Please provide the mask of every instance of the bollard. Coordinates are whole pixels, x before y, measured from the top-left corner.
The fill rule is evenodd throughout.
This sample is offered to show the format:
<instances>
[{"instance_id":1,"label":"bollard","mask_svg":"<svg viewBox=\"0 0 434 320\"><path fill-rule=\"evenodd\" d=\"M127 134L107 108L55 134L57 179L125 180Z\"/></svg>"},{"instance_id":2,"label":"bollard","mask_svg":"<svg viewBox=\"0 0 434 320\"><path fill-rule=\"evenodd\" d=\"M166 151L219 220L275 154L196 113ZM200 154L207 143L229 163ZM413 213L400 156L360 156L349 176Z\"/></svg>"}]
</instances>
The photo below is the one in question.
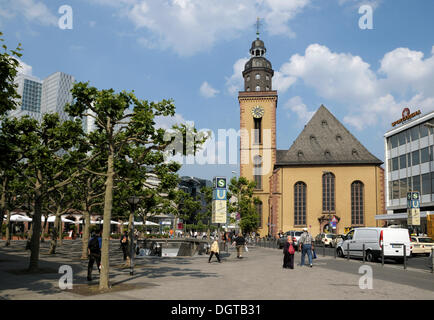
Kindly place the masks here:
<instances>
[{"instance_id":1,"label":"bollard","mask_svg":"<svg viewBox=\"0 0 434 320\"><path fill-rule=\"evenodd\" d=\"M431 250L431 262L432 264L431 269L431 273L434 273L434 247L432 247Z\"/></svg>"},{"instance_id":2,"label":"bollard","mask_svg":"<svg viewBox=\"0 0 434 320\"><path fill-rule=\"evenodd\" d=\"M406 253L406 246L404 243L403 247L404 253L403 251L404 259L404 270L408 269L407 268L407 264Z\"/></svg>"},{"instance_id":3,"label":"bollard","mask_svg":"<svg viewBox=\"0 0 434 320\"><path fill-rule=\"evenodd\" d=\"M381 249L382 262L382 266L384 266L384 247L382 244Z\"/></svg>"},{"instance_id":4,"label":"bollard","mask_svg":"<svg viewBox=\"0 0 434 320\"><path fill-rule=\"evenodd\" d=\"M365 244L363 244L362 249L363 259L363 263L365 263Z\"/></svg>"},{"instance_id":5,"label":"bollard","mask_svg":"<svg viewBox=\"0 0 434 320\"><path fill-rule=\"evenodd\" d=\"M323 257L325 257L325 244L323 244Z\"/></svg>"},{"instance_id":6,"label":"bollard","mask_svg":"<svg viewBox=\"0 0 434 320\"><path fill-rule=\"evenodd\" d=\"M337 249L335 246L334 251L334 257L336 260L337 256Z\"/></svg>"},{"instance_id":7,"label":"bollard","mask_svg":"<svg viewBox=\"0 0 434 320\"><path fill-rule=\"evenodd\" d=\"M347 261L349 261L350 255L350 250L349 247L350 249L350 245L348 242L347 245Z\"/></svg>"}]
</instances>

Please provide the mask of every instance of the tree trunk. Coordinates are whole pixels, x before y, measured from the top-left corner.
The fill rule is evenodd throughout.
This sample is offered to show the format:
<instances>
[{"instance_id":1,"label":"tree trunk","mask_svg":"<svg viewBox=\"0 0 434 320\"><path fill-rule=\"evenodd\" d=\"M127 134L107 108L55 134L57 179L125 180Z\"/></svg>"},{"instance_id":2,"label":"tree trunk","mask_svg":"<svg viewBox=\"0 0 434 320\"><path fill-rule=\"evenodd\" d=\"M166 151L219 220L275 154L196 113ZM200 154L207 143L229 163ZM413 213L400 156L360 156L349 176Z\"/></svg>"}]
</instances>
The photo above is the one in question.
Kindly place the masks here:
<instances>
[{"instance_id":1,"label":"tree trunk","mask_svg":"<svg viewBox=\"0 0 434 320\"><path fill-rule=\"evenodd\" d=\"M45 215L45 220L41 230L41 242L45 242L44 234L45 234L46 227L48 223L48 215Z\"/></svg>"},{"instance_id":2,"label":"tree trunk","mask_svg":"<svg viewBox=\"0 0 434 320\"><path fill-rule=\"evenodd\" d=\"M54 224L54 228L52 229L51 238L51 243L50 247L49 254L55 254L57 243L57 237L58 233L57 233L59 221L60 221L60 217L56 215L56 216Z\"/></svg>"},{"instance_id":3,"label":"tree trunk","mask_svg":"<svg viewBox=\"0 0 434 320\"><path fill-rule=\"evenodd\" d=\"M2 227L3 223L4 215L6 211L6 195L7 177L5 177L3 181L1 198L0 201L0 228ZM0 229L0 240L2 237L2 229Z\"/></svg>"},{"instance_id":4,"label":"tree trunk","mask_svg":"<svg viewBox=\"0 0 434 320\"><path fill-rule=\"evenodd\" d=\"M60 218L59 216L60 220L58 224L58 228L57 230L59 237L59 246L62 246L63 244L63 224L61 220L61 216Z\"/></svg>"},{"instance_id":5,"label":"tree trunk","mask_svg":"<svg viewBox=\"0 0 434 320\"><path fill-rule=\"evenodd\" d=\"M9 246L10 245L11 237L11 227L10 220L11 214L10 210L7 210L6 226L6 241L5 246Z\"/></svg>"},{"instance_id":6,"label":"tree trunk","mask_svg":"<svg viewBox=\"0 0 434 320\"><path fill-rule=\"evenodd\" d=\"M41 227L42 203L42 197L41 192L37 186L35 193L35 198L34 211L32 228L32 236L30 246L31 252L29 265L28 272L34 272L38 270L39 256L40 245Z\"/></svg>"},{"instance_id":7,"label":"tree trunk","mask_svg":"<svg viewBox=\"0 0 434 320\"><path fill-rule=\"evenodd\" d=\"M114 151L112 146L110 146L110 152L108 157L107 166L108 164L107 174L104 206L104 213L103 217L104 221L103 226L102 242L101 259L101 269L99 287L100 290L109 289L109 258L110 236L110 226L111 216L113 201L113 194L114 172Z\"/></svg>"},{"instance_id":8,"label":"tree trunk","mask_svg":"<svg viewBox=\"0 0 434 320\"><path fill-rule=\"evenodd\" d=\"M85 223L82 228L82 250L81 259L85 260L88 259L88 243L90 236L90 214L88 210L84 208L86 208L86 204L83 204L84 210L83 212L84 222Z\"/></svg>"}]
</instances>

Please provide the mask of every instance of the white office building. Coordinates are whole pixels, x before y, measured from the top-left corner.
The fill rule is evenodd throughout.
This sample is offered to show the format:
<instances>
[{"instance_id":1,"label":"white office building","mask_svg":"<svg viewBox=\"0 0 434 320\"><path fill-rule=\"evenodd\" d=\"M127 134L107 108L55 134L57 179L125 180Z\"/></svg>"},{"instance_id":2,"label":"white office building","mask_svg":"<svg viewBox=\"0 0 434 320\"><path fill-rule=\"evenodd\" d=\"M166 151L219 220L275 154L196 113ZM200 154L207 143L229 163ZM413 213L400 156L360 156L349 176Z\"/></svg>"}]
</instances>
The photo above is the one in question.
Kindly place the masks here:
<instances>
[{"instance_id":1,"label":"white office building","mask_svg":"<svg viewBox=\"0 0 434 320\"><path fill-rule=\"evenodd\" d=\"M40 121L45 113L58 113L62 121L71 119L64 110L65 105L72 102L72 96L71 91L74 81L74 77L62 72L57 72L42 80L38 79L38 78L20 73L16 77L15 81L18 85L17 92L21 96L20 103L16 110L12 111L8 114L12 117L20 117L27 115Z\"/></svg>"},{"instance_id":2,"label":"white office building","mask_svg":"<svg viewBox=\"0 0 434 320\"><path fill-rule=\"evenodd\" d=\"M74 77L70 75L66 74L62 72L56 72L43 80L42 88L41 105L41 113L58 113L61 120L69 120L73 119L64 111L64 106L68 103L72 103L72 97L71 90L73 86L74 81Z\"/></svg>"},{"instance_id":3,"label":"white office building","mask_svg":"<svg viewBox=\"0 0 434 320\"><path fill-rule=\"evenodd\" d=\"M17 92L21 97L19 104L16 109L10 112L10 116L15 117L21 117L27 115L38 120L38 122L41 118L41 106L42 86L43 82L36 77L19 73L14 81L18 85Z\"/></svg>"},{"instance_id":4,"label":"white office building","mask_svg":"<svg viewBox=\"0 0 434 320\"><path fill-rule=\"evenodd\" d=\"M412 191L416 191L420 192L421 198L420 204L421 222L420 231L426 234L426 227L427 215L434 213L434 176L433 172L434 166L434 111L427 114L421 114L417 111L413 116L409 116L410 112L407 108L403 113L403 118L398 121L400 124L391 129L384 135L385 147L385 175L386 203L387 215L379 215L375 219L387 221L388 225L393 224L407 227L407 192Z\"/></svg>"}]
</instances>

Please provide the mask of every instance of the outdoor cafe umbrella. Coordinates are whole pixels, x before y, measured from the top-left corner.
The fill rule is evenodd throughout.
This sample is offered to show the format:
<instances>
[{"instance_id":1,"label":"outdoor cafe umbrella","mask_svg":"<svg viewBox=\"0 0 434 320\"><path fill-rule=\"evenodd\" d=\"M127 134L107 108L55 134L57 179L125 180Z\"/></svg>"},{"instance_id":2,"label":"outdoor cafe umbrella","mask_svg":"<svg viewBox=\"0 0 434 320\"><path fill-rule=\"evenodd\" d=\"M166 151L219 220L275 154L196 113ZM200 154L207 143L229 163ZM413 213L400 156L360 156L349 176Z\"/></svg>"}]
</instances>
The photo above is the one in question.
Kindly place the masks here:
<instances>
[{"instance_id":1,"label":"outdoor cafe umbrella","mask_svg":"<svg viewBox=\"0 0 434 320\"><path fill-rule=\"evenodd\" d=\"M75 221L62 217L61 216L61 220L62 222L71 223L76 223ZM50 216L47 221L50 222L55 222L55 218L57 217L54 216ZM42 222L46 221L45 220L45 216L42 216Z\"/></svg>"},{"instance_id":2,"label":"outdoor cafe umbrella","mask_svg":"<svg viewBox=\"0 0 434 320\"><path fill-rule=\"evenodd\" d=\"M146 221L146 226L158 226L158 224L150 221ZM139 222L135 221L134 224L135 225L143 225L143 222ZM123 223L123 225L128 225L129 223L130 222L127 222Z\"/></svg>"},{"instance_id":3,"label":"outdoor cafe umbrella","mask_svg":"<svg viewBox=\"0 0 434 320\"><path fill-rule=\"evenodd\" d=\"M31 222L32 220L32 218L31 218L17 214L13 214L15 215L11 215L10 220L12 222Z\"/></svg>"},{"instance_id":4,"label":"outdoor cafe umbrella","mask_svg":"<svg viewBox=\"0 0 434 320\"><path fill-rule=\"evenodd\" d=\"M104 220L100 220L102 221L91 221L91 224L103 224L104 222ZM109 222L112 224L120 225L120 223L112 220Z\"/></svg>"}]
</instances>

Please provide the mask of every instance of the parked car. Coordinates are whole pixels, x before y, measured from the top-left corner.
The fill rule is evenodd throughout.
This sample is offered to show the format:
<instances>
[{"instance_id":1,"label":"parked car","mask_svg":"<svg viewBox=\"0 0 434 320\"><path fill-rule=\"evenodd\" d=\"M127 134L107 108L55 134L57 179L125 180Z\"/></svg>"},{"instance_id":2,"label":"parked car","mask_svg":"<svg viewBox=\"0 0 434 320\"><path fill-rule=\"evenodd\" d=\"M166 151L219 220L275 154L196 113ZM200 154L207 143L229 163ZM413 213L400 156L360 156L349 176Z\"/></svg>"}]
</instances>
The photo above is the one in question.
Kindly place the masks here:
<instances>
[{"instance_id":1,"label":"parked car","mask_svg":"<svg viewBox=\"0 0 434 320\"><path fill-rule=\"evenodd\" d=\"M279 249L281 249L283 248L285 243L287 240L287 236L289 235L291 236L293 241L293 245L296 250L298 250L299 241L300 237L303 232L301 231L288 231L284 233L284 235L280 238L278 240L278 245Z\"/></svg>"},{"instance_id":2,"label":"parked car","mask_svg":"<svg viewBox=\"0 0 434 320\"><path fill-rule=\"evenodd\" d=\"M412 249L412 255L419 254L425 254L426 256L430 256L432 248L434 247L434 240L428 237L424 236L413 236L411 237Z\"/></svg>"},{"instance_id":3,"label":"parked car","mask_svg":"<svg viewBox=\"0 0 434 320\"><path fill-rule=\"evenodd\" d=\"M407 229L399 228L373 228L366 227L362 228L358 228L351 231L344 236L344 240L337 245L337 255L340 257L348 256L359 257L363 257L363 243L365 246L365 257L368 262L381 258L381 253L383 248L385 258L389 258L394 259L399 262L403 262L404 256L403 245L406 245L406 256L409 257L411 253L411 245L409 233Z\"/></svg>"},{"instance_id":4,"label":"parked car","mask_svg":"<svg viewBox=\"0 0 434 320\"><path fill-rule=\"evenodd\" d=\"M315 238L315 243L321 245L333 247L333 242L335 238L336 240L336 236L335 234L331 234L321 233L322 234L318 234Z\"/></svg>"},{"instance_id":5,"label":"parked car","mask_svg":"<svg viewBox=\"0 0 434 320\"><path fill-rule=\"evenodd\" d=\"M343 237L346 235L342 234L339 234L335 236L331 243L331 247L336 248L339 243L342 242L343 242Z\"/></svg>"}]
</instances>

